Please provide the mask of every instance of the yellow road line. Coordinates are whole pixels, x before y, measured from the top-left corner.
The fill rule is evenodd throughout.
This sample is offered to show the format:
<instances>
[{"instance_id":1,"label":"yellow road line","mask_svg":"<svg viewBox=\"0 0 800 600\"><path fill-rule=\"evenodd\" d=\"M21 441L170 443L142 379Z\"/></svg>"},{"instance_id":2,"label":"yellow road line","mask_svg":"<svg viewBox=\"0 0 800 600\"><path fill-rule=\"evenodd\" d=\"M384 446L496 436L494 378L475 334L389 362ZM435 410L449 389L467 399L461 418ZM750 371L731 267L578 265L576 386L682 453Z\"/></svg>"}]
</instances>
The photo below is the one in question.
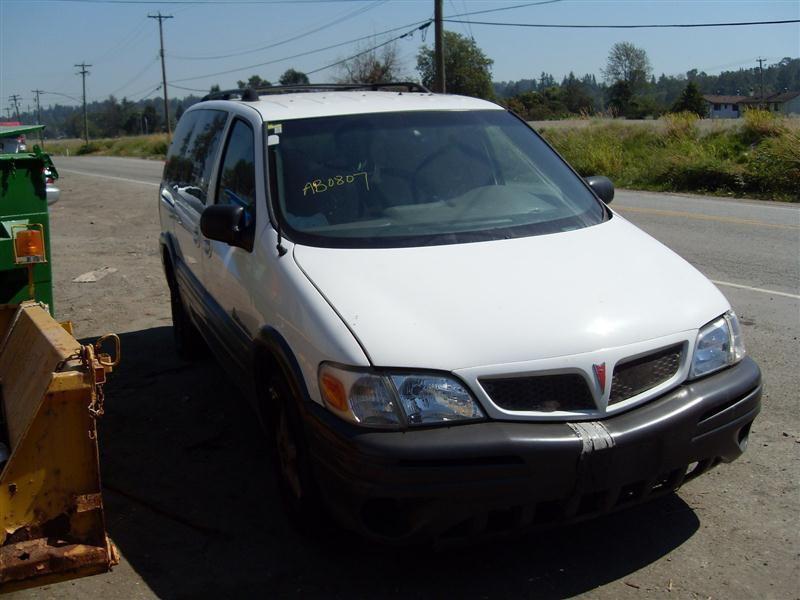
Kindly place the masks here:
<instances>
[{"instance_id":1,"label":"yellow road line","mask_svg":"<svg viewBox=\"0 0 800 600\"><path fill-rule=\"evenodd\" d=\"M663 216L729 223L744 225L749 225L781 229L800 230L800 225L769 223L755 220L721 216L708 215L697 213L638 207L628 207L618 206L614 209L624 212L630 212Z\"/></svg>"}]
</instances>

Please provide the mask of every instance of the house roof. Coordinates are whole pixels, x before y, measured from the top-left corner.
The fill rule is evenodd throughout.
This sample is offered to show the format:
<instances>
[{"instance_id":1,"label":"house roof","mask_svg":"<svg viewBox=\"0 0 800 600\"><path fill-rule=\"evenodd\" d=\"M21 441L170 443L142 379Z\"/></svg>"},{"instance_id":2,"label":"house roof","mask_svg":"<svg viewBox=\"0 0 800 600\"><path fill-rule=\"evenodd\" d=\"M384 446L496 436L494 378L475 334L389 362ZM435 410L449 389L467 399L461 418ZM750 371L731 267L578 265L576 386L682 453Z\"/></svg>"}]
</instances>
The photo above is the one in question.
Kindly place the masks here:
<instances>
[{"instance_id":1,"label":"house roof","mask_svg":"<svg viewBox=\"0 0 800 600\"><path fill-rule=\"evenodd\" d=\"M780 103L787 102L800 95L800 92L783 92L779 93L773 94L764 97L763 99L758 96L747 97L743 100L741 102L745 104L775 103Z\"/></svg>"},{"instance_id":2,"label":"house roof","mask_svg":"<svg viewBox=\"0 0 800 600\"><path fill-rule=\"evenodd\" d=\"M729 103L736 104L744 101L748 99L748 96L721 95L704 95L703 97L707 102L717 104Z\"/></svg>"},{"instance_id":3,"label":"house roof","mask_svg":"<svg viewBox=\"0 0 800 600\"><path fill-rule=\"evenodd\" d=\"M767 101L774 102L787 102L792 100L800 95L800 91L787 91L772 95L766 98Z\"/></svg>"},{"instance_id":4,"label":"house roof","mask_svg":"<svg viewBox=\"0 0 800 600\"><path fill-rule=\"evenodd\" d=\"M707 102L717 104L729 103L732 104L746 104L773 103L781 103L790 101L799 96L800 96L800 91L787 91L769 95L762 98L757 95L752 96L730 95L702 95Z\"/></svg>"}]
</instances>

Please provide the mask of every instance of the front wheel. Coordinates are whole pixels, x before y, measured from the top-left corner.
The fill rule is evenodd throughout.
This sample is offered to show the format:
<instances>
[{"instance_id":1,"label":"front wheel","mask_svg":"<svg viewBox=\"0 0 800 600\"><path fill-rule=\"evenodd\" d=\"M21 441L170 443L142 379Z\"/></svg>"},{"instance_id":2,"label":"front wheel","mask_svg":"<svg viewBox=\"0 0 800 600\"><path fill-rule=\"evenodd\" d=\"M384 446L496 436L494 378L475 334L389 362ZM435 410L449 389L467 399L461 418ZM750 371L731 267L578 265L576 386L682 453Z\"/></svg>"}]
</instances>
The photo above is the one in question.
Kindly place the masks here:
<instances>
[{"instance_id":1,"label":"front wheel","mask_svg":"<svg viewBox=\"0 0 800 600\"><path fill-rule=\"evenodd\" d=\"M269 379L266 392L267 397L264 409L268 414L266 421L270 436L274 470L281 498L292 524L303 533L310 534L319 533L324 524L324 511L316 481L314 477L311 461L295 399L288 386L280 376L272 375Z\"/></svg>"}]
</instances>

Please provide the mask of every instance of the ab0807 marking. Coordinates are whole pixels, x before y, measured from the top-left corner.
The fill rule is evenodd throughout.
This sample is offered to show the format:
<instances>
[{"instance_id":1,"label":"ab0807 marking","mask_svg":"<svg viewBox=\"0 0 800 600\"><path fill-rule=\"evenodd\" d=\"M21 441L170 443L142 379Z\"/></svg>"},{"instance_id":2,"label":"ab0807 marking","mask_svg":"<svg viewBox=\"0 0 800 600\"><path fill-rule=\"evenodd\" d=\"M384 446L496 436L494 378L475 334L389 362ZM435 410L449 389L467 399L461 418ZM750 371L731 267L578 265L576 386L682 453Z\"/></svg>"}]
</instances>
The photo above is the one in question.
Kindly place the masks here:
<instances>
[{"instance_id":1,"label":"ab0807 marking","mask_svg":"<svg viewBox=\"0 0 800 600\"><path fill-rule=\"evenodd\" d=\"M326 183L321 179L316 179L305 184L303 188L303 195L306 196L309 191L313 194L321 193L336 187L354 183L357 176L363 176L366 190L370 191L367 172L359 172L346 175L337 175L327 178Z\"/></svg>"}]
</instances>

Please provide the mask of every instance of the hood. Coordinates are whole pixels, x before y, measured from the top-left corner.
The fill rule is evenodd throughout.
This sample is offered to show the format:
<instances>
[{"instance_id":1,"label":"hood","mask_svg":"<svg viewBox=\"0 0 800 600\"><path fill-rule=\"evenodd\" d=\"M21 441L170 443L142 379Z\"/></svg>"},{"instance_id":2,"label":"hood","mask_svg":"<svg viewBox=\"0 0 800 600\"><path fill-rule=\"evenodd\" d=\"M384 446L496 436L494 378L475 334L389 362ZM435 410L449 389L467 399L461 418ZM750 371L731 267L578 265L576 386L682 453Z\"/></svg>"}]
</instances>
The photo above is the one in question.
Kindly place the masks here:
<instances>
[{"instance_id":1,"label":"hood","mask_svg":"<svg viewBox=\"0 0 800 600\"><path fill-rule=\"evenodd\" d=\"M676 254L616 214L604 223L575 231L507 240L409 248L369 249L340 249L294 246L295 261L348 325L375 366L452 370L485 365L495 365L577 354L634 343L698 328L730 308L728 302L709 280Z\"/></svg>"}]
</instances>

